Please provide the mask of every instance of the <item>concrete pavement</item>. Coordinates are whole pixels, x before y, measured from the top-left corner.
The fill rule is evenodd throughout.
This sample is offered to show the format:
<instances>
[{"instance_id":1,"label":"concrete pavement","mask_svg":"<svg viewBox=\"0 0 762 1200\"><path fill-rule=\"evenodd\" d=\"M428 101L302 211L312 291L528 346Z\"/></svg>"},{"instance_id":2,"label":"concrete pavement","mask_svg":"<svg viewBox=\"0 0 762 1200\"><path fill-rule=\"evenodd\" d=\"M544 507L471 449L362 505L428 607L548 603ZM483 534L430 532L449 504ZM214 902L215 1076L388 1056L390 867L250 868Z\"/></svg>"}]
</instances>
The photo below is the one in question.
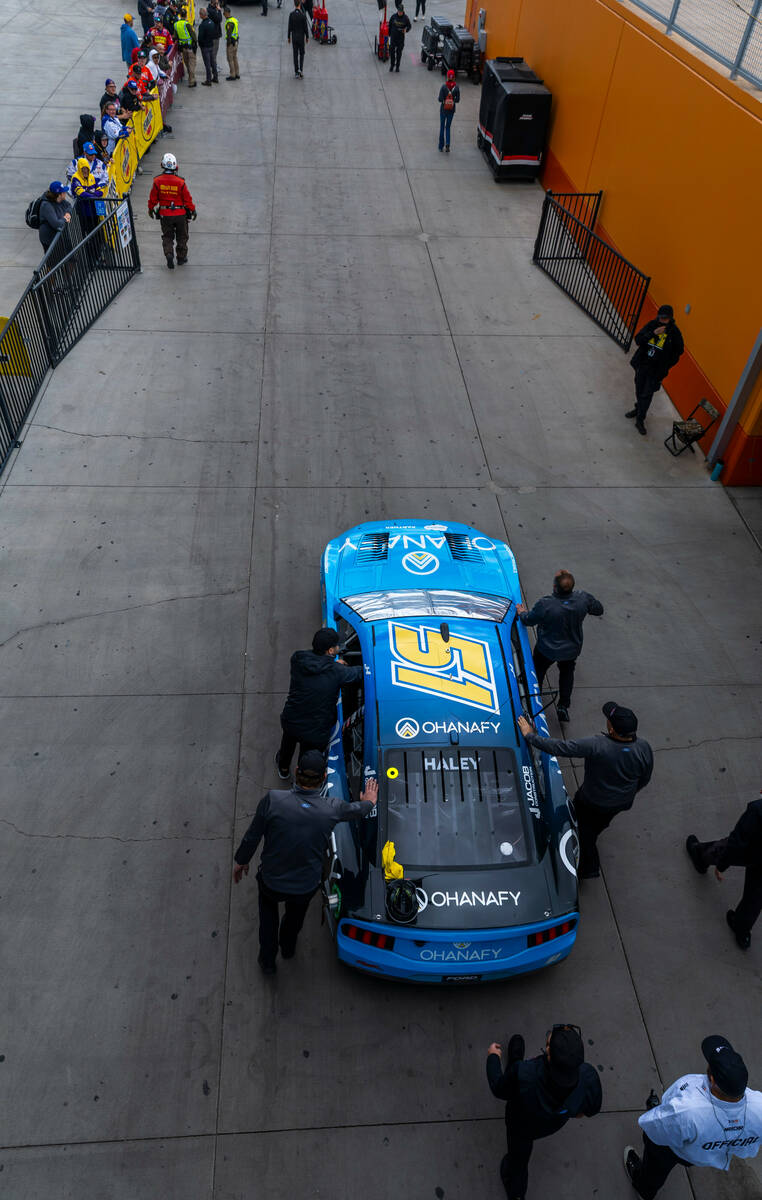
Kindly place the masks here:
<instances>
[{"instance_id":1,"label":"concrete pavement","mask_svg":"<svg viewBox=\"0 0 762 1200\"><path fill-rule=\"evenodd\" d=\"M660 392L643 440L623 417L633 390L627 359L529 262L542 200L539 186L496 186L474 144L479 90L463 80L450 157L436 152L438 76L420 66L415 25L398 76L371 55L378 14L370 0L331 0L337 47L308 45L304 81L294 81L283 10L239 6L241 83L177 91L172 135L154 148L133 191L144 269L54 374L0 487L4 601L0 623L0 711L4 736L0 869L3 886L0 1193L9 1199L306 1200L313 1197L501 1197L502 1111L486 1089L483 1062L487 1044L520 1028L532 1053L556 1019L579 1021L604 1083L604 1111L535 1149L530 1196L630 1197L620 1158L649 1090L700 1066L700 1038L717 1031L737 1043L761 1088L759 935L745 956L732 943L723 914L741 892L738 870L721 884L695 875L682 847L686 834L721 835L760 788L760 495L724 492L690 454L673 461L662 447L673 413ZM338 969L315 903L296 959L265 980L256 966L256 897L252 880L231 889L231 854L272 774L272 756L290 655L319 625L318 562L324 542L357 521L408 515L467 521L512 544L529 600L546 591L561 564L606 603L604 621L588 623L569 731L597 731L606 698L633 705L657 754L653 784L600 841L605 877L584 887L580 936L572 957L551 971L473 992L391 986ZM72 13L40 0L39 71L31 77L23 58L26 16L0 0L7 61L0 132L0 248L6 313L40 256L22 217L29 198L62 172L79 113L94 110L106 75L117 75L120 7L86 3ZM187 267L168 273L145 200L163 150L176 152L198 207ZM675 1171L664 1200L750 1200L761 1193L759 1160L721 1173ZM436 10L460 18L463 9L450 0Z\"/></svg>"}]
</instances>

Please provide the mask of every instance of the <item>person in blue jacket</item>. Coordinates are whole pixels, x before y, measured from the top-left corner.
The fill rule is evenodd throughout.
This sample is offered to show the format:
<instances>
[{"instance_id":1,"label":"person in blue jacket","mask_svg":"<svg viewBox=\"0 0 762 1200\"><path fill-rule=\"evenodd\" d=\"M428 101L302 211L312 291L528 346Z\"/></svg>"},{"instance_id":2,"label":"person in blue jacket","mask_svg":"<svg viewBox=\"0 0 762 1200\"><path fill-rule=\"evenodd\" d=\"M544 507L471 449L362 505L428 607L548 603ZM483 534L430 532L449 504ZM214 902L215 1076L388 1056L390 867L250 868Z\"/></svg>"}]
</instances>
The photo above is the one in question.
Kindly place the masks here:
<instances>
[{"instance_id":1,"label":"person in blue jacket","mask_svg":"<svg viewBox=\"0 0 762 1200\"><path fill-rule=\"evenodd\" d=\"M129 71L132 64L132 51L140 45L139 39L133 27L133 16L129 13L125 13L121 30L121 56Z\"/></svg>"},{"instance_id":2,"label":"person in blue jacket","mask_svg":"<svg viewBox=\"0 0 762 1200\"><path fill-rule=\"evenodd\" d=\"M446 81L441 86L438 97L440 108L439 152L450 152L450 133L452 121L456 107L460 100L460 92L456 80L455 71L451 69L447 71Z\"/></svg>"}]
</instances>

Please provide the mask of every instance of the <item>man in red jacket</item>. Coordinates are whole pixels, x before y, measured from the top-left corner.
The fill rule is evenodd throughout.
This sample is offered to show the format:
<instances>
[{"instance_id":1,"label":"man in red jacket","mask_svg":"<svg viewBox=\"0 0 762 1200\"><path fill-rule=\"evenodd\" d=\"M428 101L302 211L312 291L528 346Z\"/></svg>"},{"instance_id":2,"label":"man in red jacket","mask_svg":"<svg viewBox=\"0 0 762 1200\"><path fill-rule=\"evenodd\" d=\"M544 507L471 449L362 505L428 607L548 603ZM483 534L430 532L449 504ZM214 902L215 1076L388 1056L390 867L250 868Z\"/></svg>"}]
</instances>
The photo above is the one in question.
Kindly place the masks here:
<instances>
[{"instance_id":1,"label":"man in red jacket","mask_svg":"<svg viewBox=\"0 0 762 1200\"><path fill-rule=\"evenodd\" d=\"M148 204L149 215L155 218L158 214L161 224L163 248L169 270L174 268L174 243L177 242L177 264L182 265L187 262L188 236L188 220L196 218L195 206L185 180L177 174L177 161L174 155L167 153L161 160L162 172L154 178Z\"/></svg>"}]
</instances>

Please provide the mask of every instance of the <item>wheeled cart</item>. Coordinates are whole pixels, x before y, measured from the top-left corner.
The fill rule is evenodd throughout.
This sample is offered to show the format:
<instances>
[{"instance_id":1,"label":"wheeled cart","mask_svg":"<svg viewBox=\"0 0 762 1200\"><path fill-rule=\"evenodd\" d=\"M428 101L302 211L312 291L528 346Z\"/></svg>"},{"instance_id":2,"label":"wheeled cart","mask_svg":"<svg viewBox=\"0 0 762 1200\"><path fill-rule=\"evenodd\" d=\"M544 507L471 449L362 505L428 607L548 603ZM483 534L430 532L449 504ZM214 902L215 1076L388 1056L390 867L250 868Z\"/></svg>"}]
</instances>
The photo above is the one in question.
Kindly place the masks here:
<instances>
[{"instance_id":1,"label":"wheeled cart","mask_svg":"<svg viewBox=\"0 0 762 1200\"><path fill-rule=\"evenodd\" d=\"M387 19L387 9L385 0L377 0L379 10L383 12L379 25L379 31L374 40L374 53L376 57L382 61L387 61L389 57L389 27Z\"/></svg>"},{"instance_id":2,"label":"wheeled cart","mask_svg":"<svg viewBox=\"0 0 762 1200\"><path fill-rule=\"evenodd\" d=\"M452 33L453 27L452 23L445 18L432 16L429 24L424 26L422 33L421 50L421 62L426 65L428 70L433 70L437 66L441 66L444 41L445 37Z\"/></svg>"},{"instance_id":3,"label":"wheeled cart","mask_svg":"<svg viewBox=\"0 0 762 1200\"><path fill-rule=\"evenodd\" d=\"M312 32L313 41L323 44L337 44L337 37L332 26L328 24L328 15L326 7L316 6L313 9Z\"/></svg>"},{"instance_id":4,"label":"wheeled cart","mask_svg":"<svg viewBox=\"0 0 762 1200\"><path fill-rule=\"evenodd\" d=\"M479 84L481 77L481 56L478 47L469 31L461 26L454 26L444 39L440 69L443 75L449 70L465 73L475 84Z\"/></svg>"},{"instance_id":5,"label":"wheeled cart","mask_svg":"<svg viewBox=\"0 0 762 1200\"><path fill-rule=\"evenodd\" d=\"M535 179L541 166L552 104L552 94L522 58L499 58L487 61L485 65L476 141L498 182L504 179Z\"/></svg>"}]
</instances>

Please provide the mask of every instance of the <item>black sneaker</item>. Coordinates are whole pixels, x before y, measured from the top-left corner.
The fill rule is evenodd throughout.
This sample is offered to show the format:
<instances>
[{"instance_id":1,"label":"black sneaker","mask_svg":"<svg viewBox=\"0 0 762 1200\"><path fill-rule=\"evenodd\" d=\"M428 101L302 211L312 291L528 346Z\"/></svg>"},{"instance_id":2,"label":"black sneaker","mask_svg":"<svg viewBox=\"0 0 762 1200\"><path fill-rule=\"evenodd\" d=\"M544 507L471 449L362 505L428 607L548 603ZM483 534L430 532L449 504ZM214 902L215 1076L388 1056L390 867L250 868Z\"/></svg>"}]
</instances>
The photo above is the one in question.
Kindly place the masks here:
<instances>
[{"instance_id":1,"label":"black sneaker","mask_svg":"<svg viewBox=\"0 0 762 1200\"><path fill-rule=\"evenodd\" d=\"M707 865L703 864L697 849L699 842L695 835L689 835L686 840L685 847L687 852L690 857L696 871L701 874L706 874L707 870Z\"/></svg>"},{"instance_id":2,"label":"black sneaker","mask_svg":"<svg viewBox=\"0 0 762 1200\"><path fill-rule=\"evenodd\" d=\"M639 434L645 436L647 432L644 422L642 420L636 419L635 423L635 427Z\"/></svg>"},{"instance_id":3,"label":"black sneaker","mask_svg":"<svg viewBox=\"0 0 762 1200\"><path fill-rule=\"evenodd\" d=\"M187 257L183 258L178 257L177 262L177 266L185 265L188 261Z\"/></svg>"},{"instance_id":4,"label":"black sneaker","mask_svg":"<svg viewBox=\"0 0 762 1200\"><path fill-rule=\"evenodd\" d=\"M166 261L168 269L174 269L174 260L172 256L167 256Z\"/></svg>"},{"instance_id":5,"label":"black sneaker","mask_svg":"<svg viewBox=\"0 0 762 1200\"><path fill-rule=\"evenodd\" d=\"M569 709L562 705L557 706L557 715L560 723L569 723L570 720Z\"/></svg>"},{"instance_id":6,"label":"black sneaker","mask_svg":"<svg viewBox=\"0 0 762 1200\"><path fill-rule=\"evenodd\" d=\"M634 1177L641 1165L641 1161L639 1156L632 1145L629 1145L624 1148L623 1162L626 1173L633 1187L635 1187Z\"/></svg>"},{"instance_id":7,"label":"black sneaker","mask_svg":"<svg viewBox=\"0 0 762 1200\"><path fill-rule=\"evenodd\" d=\"M290 771L282 771L279 762L279 754L277 751L274 757L277 773L280 780L287 781L291 779Z\"/></svg>"},{"instance_id":8,"label":"black sneaker","mask_svg":"<svg viewBox=\"0 0 762 1200\"><path fill-rule=\"evenodd\" d=\"M275 964L267 964L263 962L261 955L260 955L257 960L261 970L264 975L275 975L277 969Z\"/></svg>"},{"instance_id":9,"label":"black sneaker","mask_svg":"<svg viewBox=\"0 0 762 1200\"><path fill-rule=\"evenodd\" d=\"M737 945L742 949L746 950L750 948L751 940L751 935L749 931L739 930L736 922L734 910L728 910L726 914L726 920L728 925L734 934Z\"/></svg>"},{"instance_id":10,"label":"black sneaker","mask_svg":"<svg viewBox=\"0 0 762 1200\"><path fill-rule=\"evenodd\" d=\"M235 80L236 76L232 75L228 75L226 78L226 81L231 81Z\"/></svg>"},{"instance_id":11,"label":"black sneaker","mask_svg":"<svg viewBox=\"0 0 762 1200\"><path fill-rule=\"evenodd\" d=\"M634 419L638 413L634 407L633 409L629 410L625 413L625 417L629 419Z\"/></svg>"},{"instance_id":12,"label":"black sneaker","mask_svg":"<svg viewBox=\"0 0 762 1200\"><path fill-rule=\"evenodd\" d=\"M281 957L286 960L294 959L295 955L295 948L288 951L285 950L282 945L280 947Z\"/></svg>"}]
</instances>

